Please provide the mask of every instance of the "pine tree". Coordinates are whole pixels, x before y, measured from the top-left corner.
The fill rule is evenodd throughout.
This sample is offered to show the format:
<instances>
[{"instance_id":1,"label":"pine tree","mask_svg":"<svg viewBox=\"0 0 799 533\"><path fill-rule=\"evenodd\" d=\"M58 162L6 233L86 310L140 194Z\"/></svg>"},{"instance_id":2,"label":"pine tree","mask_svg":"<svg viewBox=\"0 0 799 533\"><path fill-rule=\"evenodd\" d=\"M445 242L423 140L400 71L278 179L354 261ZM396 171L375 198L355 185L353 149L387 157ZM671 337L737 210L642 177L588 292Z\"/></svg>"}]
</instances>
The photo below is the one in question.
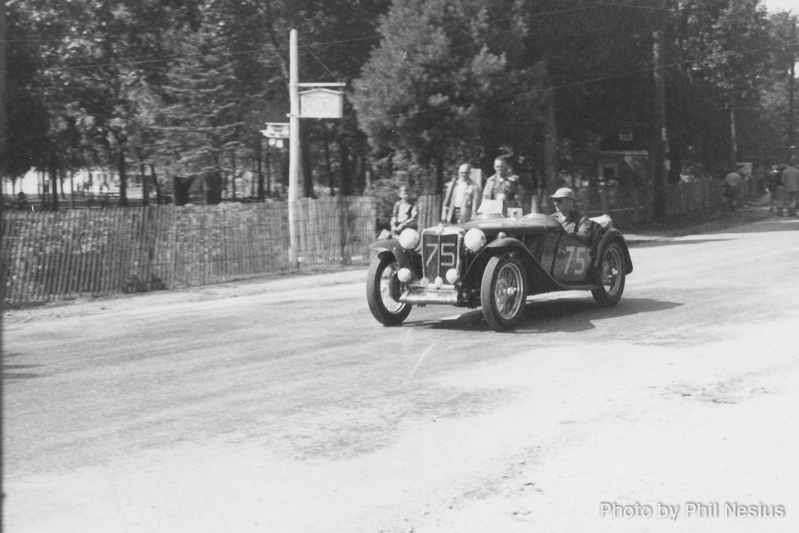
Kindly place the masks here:
<instances>
[{"instance_id":1,"label":"pine tree","mask_svg":"<svg viewBox=\"0 0 799 533\"><path fill-rule=\"evenodd\" d=\"M238 83L233 71L233 64L225 48L212 25L204 21L197 31L175 32L174 39L175 62L168 74L164 89L166 105L160 112L158 128L162 135L159 150L161 155L171 159L170 167L173 172L187 176L196 176L205 180L206 202L219 203L225 176L224 160L227 154L237 144L237 131L242 123L240 113Z\"/></svg>"},{"instance_id":2,"label":"pine tree","mask_svg":"<svg viewBox=\"0 0 799 533\"><path fill-rule=\"evenodd\" d=\"M354 84L353 106L357 109L360 124L376 149L409 152L417 162L435 168L435 183L427 183L427 189L441 190L443 167L462 158L477 160L495 157L503 146L519 154L529 155L533 150L530 123L542 96L538 89L541 76L540 66L525 63L523 44L527 34L520 2L505 0L395 0L380 27L383 40L363 68L361 77ZM491 23L496 19L504 20L503 24Z\"/></svg>"}]
</instances>

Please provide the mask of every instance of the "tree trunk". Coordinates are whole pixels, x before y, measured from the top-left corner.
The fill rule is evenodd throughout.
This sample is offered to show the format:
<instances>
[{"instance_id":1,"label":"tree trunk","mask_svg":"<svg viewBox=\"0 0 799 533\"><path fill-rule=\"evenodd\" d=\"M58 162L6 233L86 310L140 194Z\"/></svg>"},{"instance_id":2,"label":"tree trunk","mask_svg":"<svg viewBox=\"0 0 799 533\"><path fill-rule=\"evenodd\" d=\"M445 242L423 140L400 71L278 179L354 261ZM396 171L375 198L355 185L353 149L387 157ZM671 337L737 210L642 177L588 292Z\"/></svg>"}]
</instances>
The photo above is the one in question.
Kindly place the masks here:
<instances>
[{"instance_id":1,"label":"tree trunk","mask_svg":"<svg viewBox=\"0 0 799 533\"><path fill-rule=\"evenodd\" d=\"M235 150L231 150L231 159L232 175L231 179L232 185L232 200L237 200L236 179L237 172L236 163L236 157Z\"/></svg>"},{"instance_id":2,"label":"tree trunk","mask_svg":"<svg viewBox=\"0 0 799 533\"><path fill-rule=\"evenodd\" d=\"M149 190L146 173L145 172L145 164L141 162L139 168L140 172L140 176L142 184L142 206L149 206Z\"/></svg>"},{"instance_id":3,"label":"tree trunk","mask_svg":"<svg viewBox=\"0 0 799 533\"><path fill-rule=\"evenodd\" d=\"M350 165L348 148L346 143L342 138L339 142L340 173L340 194L343 196L347 196L351 195L351 189L350 182L351 178L350 173Z\"/></svg>"},{"instance_id":4,"label":"tree trunk","mask_svg":"<svg viewBox=\"0 0 799 533\"><path fill-rule=\"evenodd\" d=\"M300 131L301 144L302 148L301 153L301 167L303 182L304 197L315 198L315 194L313 186L313 182L312 163L310 159L309 141L307 132L309 128L302 128Z\"/></svg>"},{"instance_id":5,"label":"tree trunk","mask_svg":"<svg viewBox=\"0 0 799 533\"><path fill-rule=\"evenodd\" d=\"M326 162L326 166L328 177L328 185L330 192L331 197L335 197L334 181L331 162L330 155L329 144L327 132L327 128L323 126L323 138L325 158Z\"/></svg>"},{"instance_id":6,"label":"tree trunk","mask_svg":"<svg viewBox=\"0 0 799 533\"><path fill-rule=\"evenodd\" d=\"M49 171L49 176L51 188L52 199L52 210L57 212L59 208L58 189L58 162L57 155L52 154L50 158Z\"/></svg>"},{"instance_id":7,"label":"tree trunk","mask_svg":"<svg viewBox=\"0 0 799 533\"><path fill-rule=\"evenodd\" d=\"M543 207L550 195L549 194L553 193L557 178L557 127L555 109L555 89L550 87L547 91L547 106L544 127L544 144L543 148L544 162L544 181L541 194L541 203Z\"/></svg>"},{"instance_id":8,"label":"tree trunk","mask_svg":"<svg viewBox=\"0 0 799 533\"><path fill-rule=\"evenodd\" d=\"M150 164L150 168L151 178L156 191L156 204L161 205L163 200L162 198L162 194L161 190L153 164Z\"/></svg>"},{"instance_id":9,"label":"tree trunk","mask_svg":"<svg viewBox=\"0 0 799 533\"><path fill-rule=\"evenodd\" d=\"M256 159L257 165L257 179L256 188L254 189L252 194L256 197L258 202L264 202L264 152L262 142L263 137L258 131L255 138L255 151L257 155Z\"/></svg>"},{"instance_id":10,"label":"tree trunk","mask_svg":"<svg viewBox=\"0 0 799 533\"><path fill-rule=\"evenodd\" d=\"M731 157L730 168L735 168L737 161L737 141L736 118L734 103L735 102L731 102L729 110L730 128L730 138L731 144L730 148L731 152Z\"/></svg>"},{"instance_id":11,"label":"tree trunk","mask_svg":"<svg viewBox=\"0 0 799 533\"><path fill-rule=\"evenodd\" d=\"M443 194L444 172L444 156L443 149L439 149L436 158L436 176L435 189L434 194L440 195Z\"/></svg>"},{"instance_id":12,"label":"tree trunk","mask_svg":"<svg viewBox=\"0 0 799 533\"><path fill-rule=\"evenodd\" d=\"M70 195L69 199L70 209L74 209L75 205L74 194L75 196L74 183L74 170L73 163L74 162L70 161L69 175L70 187Z\"/></svg>"},{"instance_id":13,"label":"tree trunk","mask_svg":"<svg viewBox=\"0 0 799 533\"><path fill-rule=\"evenodd\" d=\"M265 177L263 173L259 176L258 191L258 201L261 202L265 201L265 197L267 196L271 197L271 174L272 170L271 165L270 154L268 146L264 152L265 162L264 160L265 168Z\"/></svg>"},{"instance_id":14,"label":"tree trunk","mask_svg":"<svg viewBox=\"0 0 799 533\"><path fill-rule=\"evenodd\" d=\"M357 191L360 192L364 191L365 183L365 164L364 157L360 154L356 156L356 173L355 171Z\"/></svg>"},{"instance_id":15,"label":"tree trunk","mask_svg":"<svg viewBox=\"0 0 799 533\"><path fill-rule=\"evenodd\" d=\"M47 200L47 190L45 184L45 173L42 169L38 173L39 183L38 185L40 202L44 205Z\"/></svg>"},{"instance_id":16,"label":"tree trunk","mask_svg":"<svg viewBox=\"0 0 799 533\"><path fill-rule=\"evenodd\" d=\"M67 199L67 198L64 187L65 178L65 171L62 167L58 169L58 173L59 179L58 179L60 186L60 190L61 198L65 200Z\"/></svg>"},{"instance_id":17,"label":"tree trunk","mask_svg":"<svg viewBox=\"0 0 799 533\"><path fill-rule=\"evenodd\" d=\"M120 196L119 201L119 205L122 207L127 207L128 203L127 196L127 182L126 169L125 152L121 147L118 152L119 189Z\"/></svg>"},{"instance_id":18,"label":"tree trunk","mask_svg":"<svg viewBox=\"0 0 799 533\"><path fill-rule=\"evenodd\" d=\"M281 172L282 182L285 188L287 194L288 189L289 177L289 159L286 155L286 151L281 151Z\"/></svg>"},{"instance_id":19,"label":"tree trunk","mask_svg":"<svg viewBox=\"0 0 799 533\"><path fill-rule=\"evenodd\" d=\"M655 93L653 114L654 118L654 129L652 133L651 148L652 159L651 163L653 184L653 216L655 220L663 220L667 214L667 209L665 193L665 168L666 122L665 111L664 38L662 31L655 31L653 35L654 41L653 45L654 73L654 83Z\"/></svg>"}]
</instances>

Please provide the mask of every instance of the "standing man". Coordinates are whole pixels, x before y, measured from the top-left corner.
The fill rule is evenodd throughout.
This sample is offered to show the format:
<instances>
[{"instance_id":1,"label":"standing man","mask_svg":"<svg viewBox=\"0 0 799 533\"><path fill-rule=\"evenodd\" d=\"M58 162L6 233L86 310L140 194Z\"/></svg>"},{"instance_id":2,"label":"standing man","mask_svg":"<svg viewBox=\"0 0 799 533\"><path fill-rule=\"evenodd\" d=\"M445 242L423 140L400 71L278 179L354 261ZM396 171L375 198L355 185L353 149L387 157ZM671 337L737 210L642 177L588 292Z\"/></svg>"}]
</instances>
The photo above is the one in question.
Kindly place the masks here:
<instances>
[{"instance_id":1,"label":"standing man","mask_svg":"<svg viewBox=\"0 0 799 533\"><path fill-rule=\"evenodd\" d=\"M781 197L784 191L784 188L782 184L782 177L780 168L776 165L773 166L767 177L767 186L770 198L770 212L775 213L779 216L781 215Z\"/></svg>"},{"instance_id":2,"label":"standing man","mask_svg":"<svg viewBox=\"0 0 799 533\"><path fill-rule=\"evenodd\" d=\"M730 209L734 210L737 205L741 185L743 180L741 176L733 169L725 178L725 195L729 201Z\"/></svg>"},{"instance_id":3,"label":"standing man","mask_svg":"<svg viewBox=\"0 0 799 533\"><path fill-rule=\"evenodd\" d=\"M785 191L785 202L784 204L787 208L787 216L794 216L796 212L795 210L798 196L799 196L799 169L797 169L793 161L783 172L782 175L782 181Z\"/></svg>"},{"instance_id":4,"label":"standing man","mask_svg":"<svg viewBox=\"0 0 799 533\"><path fill-rule=\"evenodd\" d=\"M448 183L442 207L442 221L449 223L455 223L459 224L467 222L473 217L479 207L481 199L481 193L480 186L470 178L471 170L471 164L465 163L459 166L458 175Z\"/></svg>"},{"instance_id":5,"label":"standing man","mask_svg":"<svg viewBox=\"0 0 799 533\"><path fill-rule=\"evenodd\" d=\"M522 195L522 190L520 185L518 176L512 174L507 160L503 155L495 159L494 164L495 174L490 177L486 182L483 194L483 199L498 200L503 201L503 214L506 207L521 207Z\"/></svg>"}]
</instances>

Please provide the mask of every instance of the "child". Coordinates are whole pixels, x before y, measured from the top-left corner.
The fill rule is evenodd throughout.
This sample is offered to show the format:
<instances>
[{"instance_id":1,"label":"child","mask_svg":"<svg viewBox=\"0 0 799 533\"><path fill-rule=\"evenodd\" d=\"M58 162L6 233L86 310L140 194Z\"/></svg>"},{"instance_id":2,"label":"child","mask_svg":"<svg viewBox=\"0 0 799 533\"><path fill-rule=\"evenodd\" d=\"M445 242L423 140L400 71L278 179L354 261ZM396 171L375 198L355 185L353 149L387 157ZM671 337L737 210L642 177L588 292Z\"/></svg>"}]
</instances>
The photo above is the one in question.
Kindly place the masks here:
<instances>
[{"instance_id":1,"label":"child","mask_svg":"<svg viewBox=\"0 0 799 533\"><path fill-rule=\"evenodd\" d=\"M398 237L403 230L410 227L415 229L417 226L418 211L416 205L409 200L409 196L406 187L402 186L399 190L399 196L400 200L395 203L391 220L391 232L394 237Z\"/></svg>"}]
</instances>

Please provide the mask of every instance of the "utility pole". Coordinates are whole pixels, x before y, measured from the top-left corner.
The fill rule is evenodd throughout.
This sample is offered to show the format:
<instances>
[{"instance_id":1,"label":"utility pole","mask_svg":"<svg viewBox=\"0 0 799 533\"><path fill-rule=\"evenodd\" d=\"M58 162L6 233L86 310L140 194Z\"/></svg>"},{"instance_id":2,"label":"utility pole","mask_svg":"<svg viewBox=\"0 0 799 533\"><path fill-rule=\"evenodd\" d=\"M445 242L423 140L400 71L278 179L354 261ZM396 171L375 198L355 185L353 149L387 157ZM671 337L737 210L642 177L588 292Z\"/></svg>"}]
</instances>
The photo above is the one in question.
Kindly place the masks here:
<instances>
[{"instance_id":1,"label":"utility pole","mask_svg":"<svg viewBox=\"0 0 799 533\"><path fill-rule=\"evenodd\" d=\"M787 156L789 164L794 150L794 101L795 79L795 66L797 59L796 55L797 39L797 21L795 16L792 20L792 35L791 40L792 44L791 51L790 68L789 91L788 125L787 144Z\"/></svg>"},{"instance_id":2,"label":"utility pole","mask_svg":"<svg viewBox=\"0 0 799 533\"><path fill-rule=\"evenodd\" d=\"M298 198L298 192L301 150L300 141L300 106L298 64L298 41L297 30L291 29L290 34L290 78L289 83L290 97L289 133L290 137L289 148L290 152L289 165L289 174L288 207L290 242L289 258L292 263L296 260L299 249L295 215L295 204Z\"/></svg>"},{"instance_id":3,"label":"utility pole","mask_svg":"<svg viewBox=\"0 0 799 533\"><path fill-rule=\"evenodd\" d=\"M654 42L653 46L654 64L655 99L654 118L654 128L652 140L652 159L653 195L653 215L656 220L660 220L666 217L665 185L666 171L665 150L667 139L667 133L665 121L665 92L664 69L664 58L663 53L664 43L663 30L653 32Z\"/></svg>"},{"instance_id":4,"label":"utility pole","mask_svg":"<svg viewBox=\"0 0 799 533\"><path fill-rule=\"evenodd\" d=\"M0 6L0 157L5 158L6 148L7 114L6 110L7 86L6 40L8 35L6 22L5 1ZM7 266L4 258L5 252L0 258L0 308L4 305L6 293ZM5 365L6 356L3 350L3 332L2 316L6 313L0 313L0 358ZM5 432L2 424L0 424L0 456L4 453ZM5 493L0 493L0 528L2 524L2 519L5 515L4 510ZM4 206L5 202L0 199L0 227L4 224L5 219ZM0 462L0 479L5 473L5 465ZM0 394L0 411L4 409L3 394ZM4 177L0 169L0 180Z\"/></svg>"}]
</instances>

